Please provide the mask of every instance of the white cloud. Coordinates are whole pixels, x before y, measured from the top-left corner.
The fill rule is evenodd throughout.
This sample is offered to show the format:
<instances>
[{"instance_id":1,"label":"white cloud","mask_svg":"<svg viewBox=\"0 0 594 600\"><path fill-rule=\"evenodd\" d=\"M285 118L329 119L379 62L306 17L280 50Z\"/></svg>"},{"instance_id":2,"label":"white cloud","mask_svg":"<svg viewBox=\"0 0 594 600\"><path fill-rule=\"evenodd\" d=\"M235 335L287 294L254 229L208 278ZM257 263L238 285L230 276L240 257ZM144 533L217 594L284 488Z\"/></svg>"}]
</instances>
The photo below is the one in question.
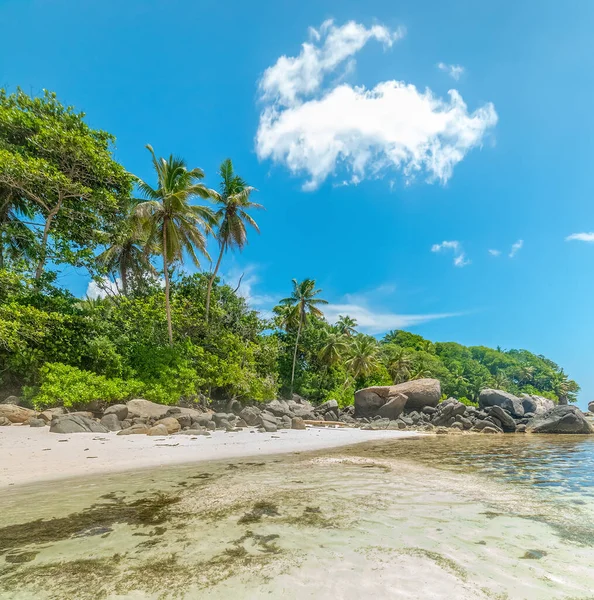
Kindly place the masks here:
<instances>
[{"instance_id":1,"label":"white cloud","mask_svg":"<svg viewBox=\"0 0 594 600\"><path fill-rule=\"evenodd\" d=\"M95 300L100 298L104 298L108 296L119 295L122 284L121 279L117 279L113 281L107 278L103 278L100 282L92 281L89 282L86 293L86 297Z\"/></svg>"},{"instance_id":2,"label":"white cloud","mask_svg":"<svg viewBox=\"0 0 594 600\"><path fill-rule=\"evenodd\" d=\"M509 258L514 258L519 250L523 247L524 242L521 239L512 245L509 255Z\"/></svg>"},{"instance_id":3,"label":"white cloud","mask_svg":"<svg viewBox=\"0 0 594 600\"><path fill-rule=\"evenodd\" d=\"M309 27L310 41L302 45L301 53L296 57L281 56L274 65L266 69L260 83L260 89L264 99L276 101L280 104L287 106L294 105L302 95L311 94L320 88L325 75L335 70L338 66L357 52L371 39L379 41L386 47L391 47L393 42L404 36L404 28L393 31L379 24L368 28L351 20L341 27L335 26L333 19L323 22L319 30ZM347 64L348 71L354 69L354 63L350 60Z\"/></svg>"},{"instance_id":4,"label":"white cloud","mask_svg":"<svg viewBox=\"0 0 594 600\"><path fill-rule=\"evenodd\" d=\"M585 232L581 233L575 233L570 235L565 238L566 241L574 241L574 240L592 243L594 240L594 232Z\"/></svg>"},{"instance_id":5,"label":"white cloud","mask_svg":"<svg viewBox=\"0 0 594 600\"><path fill-rule=\"evenodd\" d=\"M488 251L491 256L497 257L501 255L501 251L496 249L489 249Z\"/></svg>"},{"instance_id":6,"label":"white cloud","mask_svg":"<svg viewBox=\"0 0 594 600\"><path fill-rule=\"evenodd\" d=\"M305 174L308 178L303 189L312 190L341 168L347 172L346 183L357 183L367 177L379 177L386 171L400 171L408 183L418 174L424 174L429 182L438 181L445 183L452 175L453 169L473 147L480 146L487 131L497 123L497 113L490 102L470 114L460 94L455 90L450 90L448 99L437 98L429 89L420 92L413 84L395 80L381 82L371 89L335 82L324 87L324 77L335 71L339 65L358 51L372 38L389 47L404 34L399 30L392 32L380 25L368 28L354 22L338 27L327 21L303 46L299 57L280 57L274 65L266 70L260 83L261 94L264 104L256 137L256 150L259 158L283 164L294 174Z\"/></svg>"},{"instance_id":7,"label":"white cloud","mask_svg":"<svg viewBox=\"0 0 594 600\"><path fill-rule=\"evenodd\" d=\"M335 323L338 319L340 315L348 315L356 320L358 324L357 329L363 332L371 334L379 334L394 329L398 329L405 328L420 324L437 319L459 316L459 313L412 314L399 314L390 312L374 311L360 305L346 303L348 304L329 304L323 308L326 319L331 323Z\"/></svg>"},{"instance_id":8,"label":"white cloud","mask_svg":"<svg viewBox=\"0 0 594 600\"><path fill-rule=\"evenodd\" d=\"M455 241L444 241L440 244L434 244L431 249L432 252L439 252L452 250L454 254L454 265L457 267L463 267L472 263L466 256L459 241L453 240Z\"/></svg>"},{"instance_id":9,"label":"white cloud","mask_svg":"<svg viewBox=\"0 0 594 600\"><path fill-rule=\"evenodd\" d=\"M458 81L465 71L464 67L460 65L448 64L441 62L437 64L438 69L446 73L455 80Z\"/></svg>"}]
</instances>

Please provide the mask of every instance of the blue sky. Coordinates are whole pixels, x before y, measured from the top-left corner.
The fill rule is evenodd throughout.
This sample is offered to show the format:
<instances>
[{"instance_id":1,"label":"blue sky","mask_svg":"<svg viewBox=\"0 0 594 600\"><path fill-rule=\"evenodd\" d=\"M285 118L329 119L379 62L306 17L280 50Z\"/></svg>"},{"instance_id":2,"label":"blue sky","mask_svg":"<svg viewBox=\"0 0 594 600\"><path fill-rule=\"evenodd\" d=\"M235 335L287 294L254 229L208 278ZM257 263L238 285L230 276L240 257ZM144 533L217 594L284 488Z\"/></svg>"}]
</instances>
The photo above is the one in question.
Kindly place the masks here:
<instances>
[{"instance_id":1,"label":"blue sky","mask_svg":"<svg viewBox=\"0 0 594 600\"><path fill-rule=\"evenodd\" d=\"M554 359L582 385L581 406L594 397L594 373L591 367L594 335L594 243L566 237L594 231L592 160L594 156L594 49L591 34L594 4L586 0L493 3L377 0L336 2L140 0L90 2L27 0L1 0L0 85L36 93L45 87L87 113L90 123L117 135L117 158L133 173L150 180L150 160L144 144L151 143L159 154L178 153L207 172L207 183L215 187L217 165L229 155L239 173L259 190L255 198L268 209L257 215L261 230L242 255L226 257L222 270L231 283L245 272L242 288L256 307L264 309L289 292L291 278L315 277L331 305L329 313L352 312L371 334L403 325L433 340L527 349ZM66 269L60 281L82 296L89 282L84 273Z\"/></svg>"}]
</instances>

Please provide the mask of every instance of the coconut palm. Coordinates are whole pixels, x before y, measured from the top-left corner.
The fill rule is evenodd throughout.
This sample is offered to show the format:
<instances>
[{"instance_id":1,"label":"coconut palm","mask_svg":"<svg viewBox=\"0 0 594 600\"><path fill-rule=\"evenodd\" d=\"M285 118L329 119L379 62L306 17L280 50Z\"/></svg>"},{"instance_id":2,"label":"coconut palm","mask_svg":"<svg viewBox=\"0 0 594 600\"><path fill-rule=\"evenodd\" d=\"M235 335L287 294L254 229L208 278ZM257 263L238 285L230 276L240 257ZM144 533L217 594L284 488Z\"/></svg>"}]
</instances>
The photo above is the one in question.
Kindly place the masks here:
<instances>
[{"instance_id":1,"label":"coconut palm","mask_svg":"<svg viewBox=\"0 0 594 600\"><path fill-rule=\"evenodd\" d=\"M355 379L368 376L376 369L379 363L379 347L377 341L372 337L361 334L353 338L350 348L350 354L345 364Z\"/></svg>"},{"instance_id":2,"label":"coconut palm","mask_svg":"<svg viewBox=\"0 0 594 600\"><path fill-rule=\"evenodd\" d=\"M319 318L323 316L322 311L317 306L327 304L327 301L316 297L322 291L319 289L315 289L315 280L311 279L306 279L300 282L293 278L293 290L292 295L280 301L280 306L296 307L298 320L292 367L290 393L292 394L293 390L295 370L299 340L303 328L309 315Z\"/></svg>"},{"instance_id":3,"label":"coconut palm","mask_svg":"<svg viewBox=\"0 0 594 600\"><path fill-rule=\"evenodd\" d=\"M130 278L138 282L146 271L156 275L156 271L150 260L150 255L156 251L156 246L147 240L146 230L142 228L136 209L137 203L131 199L124 209L125 213L125 223L121 230L102 253L98 255L97 260L109 273L118 273L121 281L123 294L128 295Z\"/></svg>"},{"instance_id":4,"label":"coconut palm","mask_svg":"<svg viewBox=\"0 0 594 600\"><path fill-rule=\"evenodd\" d=\"M157 186L153 188L141 179L136 180L141 194L148 200L137 205L136 211L147 232L147 240L159 245L162 255L165 284L165 300L169 342L173 345L173 336L171 316L169 267L176 262L183 262L184 254L188 255L195 265L200 266L197 252L209 257L206 248L206 235L211 232L217 220L210 207L189 204L195 198L211 199L215 193L200 182L205 175L199 167L189 170L184 160L170 155L168 159L157 157L152 147L147 145L157 177Z\"/></svg>"},{"instance_id":5,"label":"coconut palm","mask_svg":"<svg viewBox=\"0 0 594 600\"><path fill-rule=\"evenodd\" d=\"M299 322L299 315L298 306L292 306L285 304L279 304L272 309L275 316L274 321L276 326L287 331L297 329Z\"/></svg>"},{"instance_id":6,"label":"coconut palm","mask_svg":"<svg viewBox=\"0 0 594 600\"><path fill-rule=\"evenodd\" d=\"M220 191L214 193L213 198L220 206L216 213L218 224L217 237L220 249L215 268L208 282L205 312L205 318L208 323L212 287L221 263L224 253L229 249L237 248L240 252L247 243L246 223L259 232L259 228L256 222L248 213L248 209L262 209L262 205L250 201L250 195L256 189L247 185L244 180L234 173L232 161L227 158L221 165L219 171L221 179Z\"/></svg>"},{"instance_id":7,"label":"coconut palm","mask_svg":"<svg viewBox=\"0 0 594 600\"><path fill-rule=\"evenodd\" d=\"M384 351L387 369L391 376L394 384L400 383L409 379L412 365L412 358L405 348L400 347L393 344L389 344L384 347Z\"/></svg>"},{"instance_id":8,"label":"coconut palm","mask_svg":"<svg viewBox=\"0 0 594 600\"><path fill-rule=\"evenodd\" d=\"M510 383L509 378L501 371L499 371L494 375L493 384L496 389L502 390L506 390Z\"/></svg>"},{"instance_id":9,"label":"coconut palm","mask_svg":"<svg viewBox=\"0 0 594 600\"><path fill-rule=\"evenodd\" d=\"M4 268L7 260L17 260L21 258L30 258L34 254L35 244L35 235L22 218L33 219L33 212L20 198L15 195L11 189L0 187L0 269Z\"/></svg>"},{"instance_id":10,"label":"coconut palm","mask_svg":"<svg viewBox=\"0 0 594 600\"><path fill-rule=\"evenodd\" d=\"M331 366L339 362L345 355L348 350L348 345L346 336L340 333L331 332L327 334L323 346L319 352L318 356L321 362L329 366Z\"/></svg>"},{"instance_id":11,"label":"coconut palm","mask_svg":"<svg viewBox=\"0 0 594 600\"><path fill-rule=\"evenodd\" d=\"M356 334L357 321L353 318L347 315L340 315L336 323L336 327L340 333L348 337Z\"/></svg>"}]
</instances>

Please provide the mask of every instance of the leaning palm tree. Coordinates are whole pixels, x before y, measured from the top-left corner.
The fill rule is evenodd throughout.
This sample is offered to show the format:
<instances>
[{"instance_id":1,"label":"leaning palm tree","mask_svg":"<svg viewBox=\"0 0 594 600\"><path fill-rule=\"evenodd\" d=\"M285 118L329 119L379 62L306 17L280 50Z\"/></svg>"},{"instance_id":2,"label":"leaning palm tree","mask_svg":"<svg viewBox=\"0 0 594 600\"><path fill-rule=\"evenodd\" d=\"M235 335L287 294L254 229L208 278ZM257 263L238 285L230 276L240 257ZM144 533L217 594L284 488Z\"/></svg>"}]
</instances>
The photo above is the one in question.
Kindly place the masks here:
<instances>
[{"instance_id":1,"label":"leaning palm tree","mask_svg":"<svg viewBox=\"0 0 594 600\"><path fill-rule=\"evenodd\" d=\"M226 250L235 248L241 251L247 242L246 223L259 232L259 228L256 222L248 213L248 209L262 209L262 205L250 201L250 195L256 189L247 185L244 180L234 173L231 159L227 159L221 164L219 172L221 178L220 191L214 193L213 199L221 206L216 213L218 224L217 237L220 249L215 268L208 282L205 311L205 318L208 323L212 287L221 263L224 254Z\"/></svg>"},{"instance_id":2,"label":"leaning palm tree","mask_svg":"<svg viewBox=\"0 0 594 600\"><path fill-rule=\"evenodd\" d=\"M350 351L350 355L345 364L355 379L368 376L376 369L379 363L379 349L377 341L372 337L361 334L352 339Z\"/></svg>"},{"instance_id":3,"label":"leaning palm tree","mask_svg":"<svg viewBox=\"0 0 594 600\"><path fill-rule=\"evenodd\" d=\"M338 363L348 351L348 345L346 336L339 333L328 333L324 341L324 345L319 352L318 356L321 362L326 365L331 366Z\"/></svg>"},{"instance_id":4,"label":"leaning palm tree","mask_svg":"<svg viewBox=\"0 0 594 600\"><path fill-rule=\"evenodd\" d=\"M215 216L210 207L199 205L191 205L190 201L195 198L211 199L215 193L199 181L205 176L200 168L189 170L184 160L172 155L167 159L157 158L152 147L147 145L157 177L157 186L153 188L141 179L136 180L141 194L148 200L137 205L136 211L147 233L147 240L158 245L162 255L165 284L165 300L169 343L173 346L173 333L171 316L169 267L177 261L182 262L185 254L189 256L196 266L200 266L197 251L209 258L206 248L206 235L211 232L216 220Z\"/></svg>"},{"instance_id":5,"label":"leaning palm tree","mask_svg":"<svg viewBox=\"0 0 594 600\"><path fill-rule=\"evenodd\" d=\"M293 290L292 295L280 301L281 306L297 307L297 312L298 324L293 358L290 391L292 395L293 390L295 370L299 340L303 327L310 315L319 318L323 316L322 311L317 306L327 304L327 301L316 297L321 291L320 289L315 289L315 280L311 279L306 279L300 282L293 278Z\"/></svg>"},{"instance_id":6,"label":"leaning palm tree","mask_svg":"<svg viewBox=\"0 0 594 600\"><path fill-rule=\"evenodd\" d=\"M349 337L356 334L357 321L353 318L347 315L340 315L336 323L336 327L340 333Z\"/></svg>"},{"instance_id":7,"label":"leaning palm tree","mask_svg":"<svg viewBox=\"0 0 594 600\"><path fill-rule=\"evenodd\" d=\"M116 234L102 253L97 256L98 263L106 269L108 273L118 273L121 282L123 295L128 295L130 279L138 282L144 273L156 274L156 270L151 263L150 257L157 249L154 243L147 239L147 231L142 226L136 210L137 203L130 199L124 209L124 223L121 231Z\"/></svg>"}]
</instances>

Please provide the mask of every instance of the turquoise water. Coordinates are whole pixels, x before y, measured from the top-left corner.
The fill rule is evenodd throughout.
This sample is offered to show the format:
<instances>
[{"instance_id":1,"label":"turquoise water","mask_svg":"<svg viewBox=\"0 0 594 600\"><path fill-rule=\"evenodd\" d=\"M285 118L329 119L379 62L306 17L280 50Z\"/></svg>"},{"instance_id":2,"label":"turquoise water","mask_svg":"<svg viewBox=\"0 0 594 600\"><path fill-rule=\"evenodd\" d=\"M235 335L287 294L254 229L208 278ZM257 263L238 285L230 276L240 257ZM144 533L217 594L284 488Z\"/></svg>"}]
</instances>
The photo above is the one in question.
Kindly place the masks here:
<instances>
[{"instance_id":1,"label":"turquoise water","mask_svg":"<svg viewBox=\"0 0 594 600\"><path fill-rule=\"evenodd\" d=\"M335 451L171 468L17 488L3 493L0 532L0 599L90 598L269 598L281 595L285 598L508 599L593 599L594 515L594 441L589 438L521 436L441 436L364 444Z\"/></svg>"}]
</instances>

